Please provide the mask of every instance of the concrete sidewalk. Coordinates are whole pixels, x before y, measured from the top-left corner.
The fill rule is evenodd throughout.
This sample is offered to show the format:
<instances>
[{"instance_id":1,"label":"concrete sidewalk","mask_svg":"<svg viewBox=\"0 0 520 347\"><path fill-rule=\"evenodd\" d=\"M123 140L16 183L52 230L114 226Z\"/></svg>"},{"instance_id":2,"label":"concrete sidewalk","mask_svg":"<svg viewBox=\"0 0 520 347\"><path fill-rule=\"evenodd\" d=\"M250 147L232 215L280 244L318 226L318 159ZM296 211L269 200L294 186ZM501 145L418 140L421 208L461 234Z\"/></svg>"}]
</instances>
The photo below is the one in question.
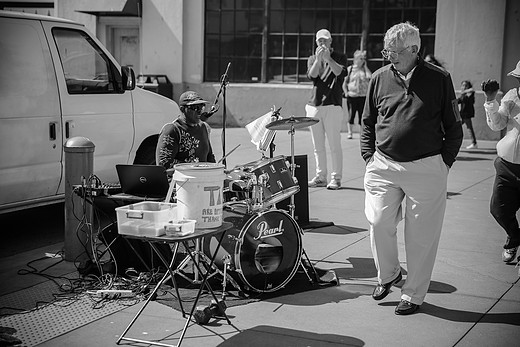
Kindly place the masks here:
<instances>
[{"instance_id":1,"label":"concrete sidewalk","mask_svg":"<svg viewBox=\"0 0 520 347\"><path fill-rule=\"evenodd\" d=\"M489 214L489 202L494 175L495 142L480 141L477 150L462 150L449 175L447 210L436 263L428 295L418 313L410 316L395 316L394 309L400 299L399 287L393 287L387 299L377 302L370 297L377 282L365 217L363 183L364 163L360 156L358 133L350 140L342 133L344 168L341 190L335 191L318 188L309 189L309 209L311 221L330 221L335 225L316 229L303 234L303 247L316 267L335 270L339 280L339 285L228 308L226 312L231 320L232 326L221 319L205 326L190 324L182 346L517 346L520 342L520 289L518 269L500 261L505 234ZM108 315L43 343L39 346L115 346L118 337L141 307L141 303ZM126 336L140 339L158 340L162 343L175 345L185 321L179 312L152 301ZM241 128L213 129L212 142L217 159L235 147L240 145L227 159L227 169L260 159L261 155L254 147L246 130ZM294 138L294 155L307 155L309 178L313 177L315 168L309 129L296 130ZM274 156L291 154L291 138L287 131L277 131ZM406 276L406 263L401 222L399 233L399 250L402 267ZM142 345L123 341L121 345Z\"/></svg>"}]
</instances>

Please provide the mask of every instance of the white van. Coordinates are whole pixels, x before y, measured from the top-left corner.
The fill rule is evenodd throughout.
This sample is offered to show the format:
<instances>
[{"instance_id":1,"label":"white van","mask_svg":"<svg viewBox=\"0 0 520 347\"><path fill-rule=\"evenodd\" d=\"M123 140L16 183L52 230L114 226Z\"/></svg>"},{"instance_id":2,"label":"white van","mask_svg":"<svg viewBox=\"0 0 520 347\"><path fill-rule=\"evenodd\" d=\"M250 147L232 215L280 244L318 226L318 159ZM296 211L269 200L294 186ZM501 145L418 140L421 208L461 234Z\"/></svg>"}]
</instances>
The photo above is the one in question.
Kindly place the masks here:
<instances>
[{"instance_id":1,"label":"white van","mask_svg":"<svg viewBox=\"0 0 520 347\"><path fill-rule=\"evenodd\" d=\"M102 182L117 182L115 165L119 163L136 163L149 164L155 162L155 149L160 128L180 112L177 104L166 97L135 87L135 75L130 67L121 67L102 44L81 24L59 18L0 11L0 213L30 207L63 201L64 195L64 145L70 138L79 136L87 138L94 143L94 172Z\"/></svg>"}]
</instances>

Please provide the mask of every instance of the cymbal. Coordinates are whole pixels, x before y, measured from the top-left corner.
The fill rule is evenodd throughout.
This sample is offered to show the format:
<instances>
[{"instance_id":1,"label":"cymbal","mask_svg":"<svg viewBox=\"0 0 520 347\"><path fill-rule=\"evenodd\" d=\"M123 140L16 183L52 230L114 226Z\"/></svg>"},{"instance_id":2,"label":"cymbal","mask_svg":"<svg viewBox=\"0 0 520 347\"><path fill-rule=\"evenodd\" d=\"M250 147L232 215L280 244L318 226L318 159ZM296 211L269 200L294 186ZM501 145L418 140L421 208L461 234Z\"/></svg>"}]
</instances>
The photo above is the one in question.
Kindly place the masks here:
<instances>
[{"instance_id":1,"label":"cymbal","mask_svg":"<svg viewBox=\"0 0 520 347\"><path fill-rule=\"evenodd\" d=\"M304 128L315 124L320 121L314 118L306 117L289 117L291 118L282 119L274 121L266 125L266 128L272 130L287 130Z\"/></svg>"}]
</instances>

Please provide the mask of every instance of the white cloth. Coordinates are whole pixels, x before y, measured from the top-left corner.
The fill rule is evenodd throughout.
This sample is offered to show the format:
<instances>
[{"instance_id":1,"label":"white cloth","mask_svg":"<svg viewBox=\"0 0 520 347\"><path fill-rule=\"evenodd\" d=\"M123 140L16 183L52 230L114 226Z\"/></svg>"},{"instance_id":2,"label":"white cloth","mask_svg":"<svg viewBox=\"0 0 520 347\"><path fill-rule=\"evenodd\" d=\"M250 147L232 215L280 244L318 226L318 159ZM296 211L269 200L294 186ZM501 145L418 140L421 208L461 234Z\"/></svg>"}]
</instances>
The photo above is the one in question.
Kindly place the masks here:
<instances>
[{"instance_id":1,"label":"white cloth","mask_svg":"<svg viewBox=\"0 0 520 347\"><path fill-rule=\"evenodd\" d=\"M502 99L500 104L495 100L489 102L485 102L484 106L488 125L492 130L497 131L507 128L507 133L496 145L498 156L509 162L516 164L520 164L520 105L519 88L514 88L507 92Z\"/></svg>"},{"instance_id":2,"label":"white cloth","mask_svg":"<svg viewBox=\"0 0 520 347\"><path fill-rule=\"evenodd\" d=\"M310 127L314 148L314 152L316 163L316 175L325 180L327 179L327 159L325 143L326 138L330 148L332 167L331 179L341 180L343 168L343 158L341 142L341 131L343 116L343 111L341 106L336 106L332 105L315 107L307 104L305 107L307 117L318 119L320 121Z\"/></svg>"},{"instance_id":3,"label":"white cloth","mask_svg":"<svg viewBox=\"0 0 520 347\"><path fill-rule=\"evenodd\" d=\"M402 212L404 200L404 233L407 271L406 280L401 290L401 298L418 305L422 304L429 286L437 251L445 212L446 202L448 168L442 159L441 154L410 162L397 162L385 157L376 151L367 165L364 179L365 193L365 213L370 226L371 247L378 274L379 283L387 283L396 278L400 269L397 240L397 225L403 217Z\"/></svg>"}]
</instances>

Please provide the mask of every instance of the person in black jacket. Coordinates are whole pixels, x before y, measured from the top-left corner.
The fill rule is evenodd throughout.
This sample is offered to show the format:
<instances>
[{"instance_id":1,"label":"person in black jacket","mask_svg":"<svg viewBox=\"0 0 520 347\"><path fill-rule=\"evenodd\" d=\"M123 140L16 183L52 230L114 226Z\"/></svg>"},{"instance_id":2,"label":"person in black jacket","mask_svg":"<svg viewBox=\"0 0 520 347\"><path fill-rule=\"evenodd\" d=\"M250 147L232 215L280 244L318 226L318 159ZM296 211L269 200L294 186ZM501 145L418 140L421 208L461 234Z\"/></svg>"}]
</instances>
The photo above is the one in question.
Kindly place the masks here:
<instances>
[{"instance_id":1,"label":"person in black jacket","mask_svg":"<svg viewBox=\"0 0 520 347\"><path fill-rule=\"evenodd\" d=\"M419 55L421 42L418 28L409 23L401 23L392 27L386 32L382 54L391 63L373 73L368 89L362 120L361 153L367 165L364 178L365 196L365 213L369 223L372 251L377 271L378 283L372 295L375 300L380 300L387 296L391 287L402 279L397 240L397 226L404 214L404 232L406 256L407 276L401 290L401 299L394 312L399 315L413 314L423 302L429 287L444 218L446 204L448 172L455 160L462 142L463 135L457 100L450 75L447 71L424 61Z\"/></svg>"},{"instance_id":2,"label":"person in black jacket","mask_svg":"<svg viewBox=\"0 0 520 347\"><path fill-rule=\"evenodd\" d=\"M460 114L463 122L466 126L470 132L472 139L472 143L465 148L469 149L474 149L478 148L475 134L472 123L472 119L475 115L474 102L475 104L475 93L473 89L470 81L466 80L461 82L461 94L458 99L458 103L460 104Z\"/></svg>"}]
</instances>

